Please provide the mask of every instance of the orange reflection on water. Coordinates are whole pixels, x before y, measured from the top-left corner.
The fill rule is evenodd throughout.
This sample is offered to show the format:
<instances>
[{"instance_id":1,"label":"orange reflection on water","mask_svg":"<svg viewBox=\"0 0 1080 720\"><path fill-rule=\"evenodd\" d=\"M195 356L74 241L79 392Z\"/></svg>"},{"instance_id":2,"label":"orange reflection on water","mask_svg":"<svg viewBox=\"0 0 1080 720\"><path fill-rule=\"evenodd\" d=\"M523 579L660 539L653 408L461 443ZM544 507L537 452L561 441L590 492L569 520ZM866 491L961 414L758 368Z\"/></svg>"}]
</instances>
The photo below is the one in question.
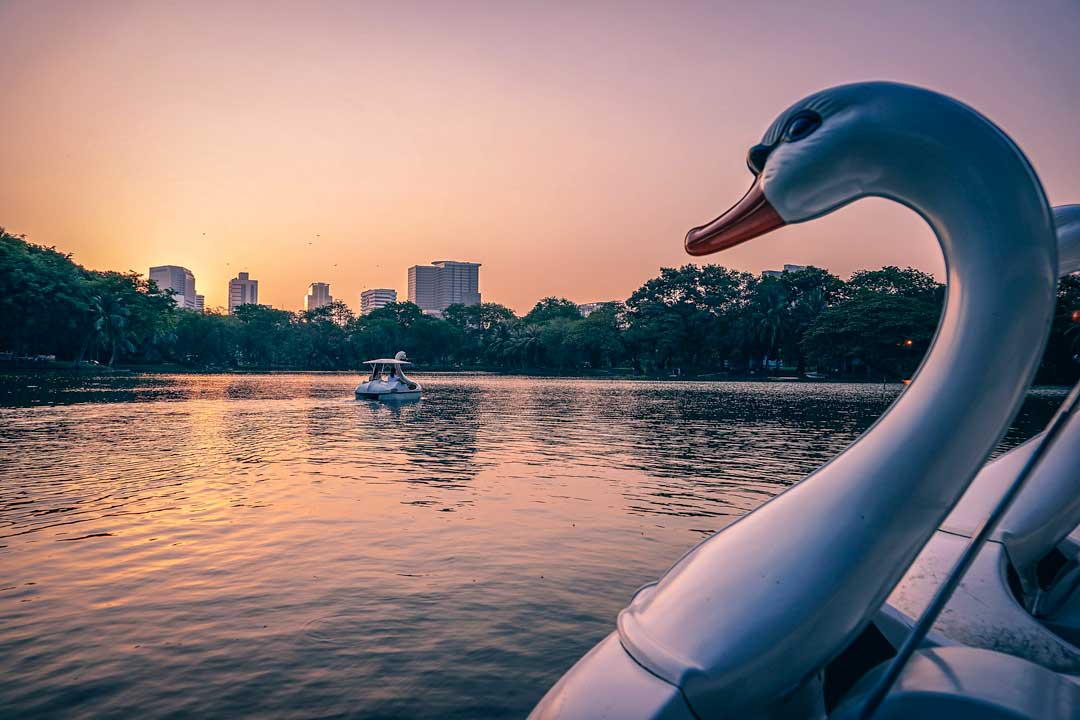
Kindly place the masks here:
<instances>
[{"instance_id":1,"label":"orange reflection on water","mask_svg":"<svg viewBox=\"0 0 1080 720\"><path fill-rule=\"evenodd\" d=\"M0 705L20 715L117 713L136 705L144 715L308 716L358 712L365 716L460 717L521 715L576 658L613 627L614 617L637 586L655 578L698 538L729 523L836 453L872 422L900 387L860 386L763 383L661 383L434 376L422 379L426 395L419 403L397 406L353 401L351 374L145 377L41 382L43 396L5 395L56 407L0 407L0 677ZM1045 397L1009 441L1016 442L1040 424L1058 395Z\"/></svg>"}]
</instances>

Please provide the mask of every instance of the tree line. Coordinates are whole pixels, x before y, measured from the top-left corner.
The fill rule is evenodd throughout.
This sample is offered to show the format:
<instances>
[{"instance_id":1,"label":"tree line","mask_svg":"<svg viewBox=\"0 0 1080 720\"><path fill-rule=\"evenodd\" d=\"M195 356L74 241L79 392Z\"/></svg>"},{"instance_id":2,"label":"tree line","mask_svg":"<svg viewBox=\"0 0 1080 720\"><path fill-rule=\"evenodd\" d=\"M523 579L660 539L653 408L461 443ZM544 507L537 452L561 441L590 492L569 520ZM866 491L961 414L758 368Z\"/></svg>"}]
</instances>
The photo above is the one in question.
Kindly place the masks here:
<instances>
[{"instance_id":1,"label":"tree line","mask_svg":"<svg viewBox=\"0 0 1080 720\"><path fill-rule=\"evenodd\" d=\"M401 301L358 317L341 301L310 311L291 312L258 305L243 305L231 315L179 310L168 292L136 273L88 271L54 248L31 244L0 229L0 354L53 355L63 360L150 365L170 363L201 369L358 370L365 359L388 356L403 348L420 367L564 372L620 372L659 376L751 375L816 373L834 377L877 379L909 377L932 341L944 298L944 287L923 271L893 267L855 272L847 281L816 267L763 278L715 265L664 268L623 302L607 303L585 317L571 300L545 297L522 317L498 303L448 307L441 319L423 314L415 304ZM1040 382L1069 383L1077 380L1080 349L1080 275L1061 280L1052 332L1040 372Z\"/></svg>"}]
</instances>

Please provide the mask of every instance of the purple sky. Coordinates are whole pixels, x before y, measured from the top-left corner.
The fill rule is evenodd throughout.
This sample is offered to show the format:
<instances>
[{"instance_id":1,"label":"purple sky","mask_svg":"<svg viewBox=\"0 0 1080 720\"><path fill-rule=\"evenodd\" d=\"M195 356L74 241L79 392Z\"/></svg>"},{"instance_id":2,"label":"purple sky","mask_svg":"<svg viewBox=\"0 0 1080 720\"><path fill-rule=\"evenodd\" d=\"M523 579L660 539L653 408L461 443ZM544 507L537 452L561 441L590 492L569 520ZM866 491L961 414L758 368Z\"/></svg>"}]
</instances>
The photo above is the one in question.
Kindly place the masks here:
<instances>
[{"instance_id":1,"label":"purple sky","mask_svg":"<svg viewBox=\"0 0 1080 720\"><path fill-rule=\"evenodd\" d=\"M363 287L395 287L404 295L407 266L445 258L480 261L483 297L526 311L541 295L564 295L579 302L625 297L662 265L683 264L682 238L687 228L712 218L739 198L750 181L743 157L777 113L802 96L827 86L865 79L891 79L927 86L966 101L1002 126L1027 151L1055 204L1080 201L1080 2L651 3L57 2L0 2L4 110L0 118L0 225L40 243L59 246L90 267L146 271L151 264L182 264L193 270L210 306L225 304L227 279L244 269L260 280L260 300L295 310L310 281L330 281L334 295L356 308ZM908 263L940 274L940 255L929 232L913 213L881 201L863 201L827 218L783 230L707 260L755 272L787 262L825 266L844 277L854 269Z\"/></svg>"}]
</instances>

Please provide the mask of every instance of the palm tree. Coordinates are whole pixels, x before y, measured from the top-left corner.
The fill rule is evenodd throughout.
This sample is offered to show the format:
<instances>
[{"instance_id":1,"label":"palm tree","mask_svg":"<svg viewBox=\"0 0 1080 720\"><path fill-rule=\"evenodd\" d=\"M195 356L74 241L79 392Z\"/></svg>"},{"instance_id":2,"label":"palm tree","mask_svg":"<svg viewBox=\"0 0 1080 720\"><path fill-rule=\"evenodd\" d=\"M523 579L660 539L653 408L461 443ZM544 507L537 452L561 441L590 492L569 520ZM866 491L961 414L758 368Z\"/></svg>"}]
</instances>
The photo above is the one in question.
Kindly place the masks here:
<instances>
[{"instance_id":1,"label":"palm tree","mask_svg":"<svg viewBox=\"0 0 1080 720\"><path fill-rule=\"evenodd\" d=\"M798 343L810 326L828 307L825 296L821 288L815 288L801 295L792 310L789 344L794 350L797 357L798 370L801 374L804 369L804 359L803 354L799 349Z\"/></svg>"},{"instance_id":2,"label":"palm tree","mask_svg":"<svg viewBox=\"0 0 1080 720\"><path fill-rule=\"evenodd\" d=\"M128 352L132 352L134 347L127 335L127 319L130 314L129 309L121 304L116 297L109 295L96 295L91 298L90 305L91 314L94 320L93 326L95 335L100 343L111 350L110 359L108 363L109 367L113 367L122 349Z\"/></svg>"},{"instance_id":3,"label":"palm tree","mask_svg":"<svg viewBox=\"0 0 1080 720\"><path fill-rule=\"evenodd\" d=\"M537 326L530 324L524 324L511 329L510 334L504 345L504 351L508 356L519 358L524 368L529 361L535 362L537 354L541 344L540 331Z\"/></svg>"},{"instance_id":4,"label":"palm tree","mask_svg":"<svg viewBox=\"0 0 1080 720\"><path fill-rule=\"evenodd\" d=\"M753 313L753 325L757 339L767 347L766 359L770 358L788 328L791 310L790 302L783 292L770 292L757 303Z\"/></svg>"}]
</instances>

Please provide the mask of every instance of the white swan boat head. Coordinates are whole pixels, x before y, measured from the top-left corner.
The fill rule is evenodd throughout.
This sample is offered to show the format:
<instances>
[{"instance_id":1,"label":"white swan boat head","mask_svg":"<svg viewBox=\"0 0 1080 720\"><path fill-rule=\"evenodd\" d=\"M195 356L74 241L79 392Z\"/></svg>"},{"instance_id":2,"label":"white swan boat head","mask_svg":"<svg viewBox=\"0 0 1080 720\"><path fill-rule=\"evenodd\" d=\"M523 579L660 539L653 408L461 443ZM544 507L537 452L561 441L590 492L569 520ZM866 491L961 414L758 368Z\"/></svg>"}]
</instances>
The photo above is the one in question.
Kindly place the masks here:
<instances>
[{"instance_id":1,"label":"white swan boat head","mask_svg":"<svg viewBox=\"0 0 1080 720\"><path fill-rule=\"evenodd\" d=\"M384 358L365 361L365 365L371 366L371 371L367 380L359 384L355 390L356 399L381 400L407 400L416 399L421 396L422 388L420 384L404 375L404 366L412 364L407 360L405 351L399 351L394 358Z\"/></svg>"},{"instance_id":2,"label":"white swan boat head","mask_svg":"<svg viewBox=\"0 0 1080 720\"><path fill-rule=\"evenodd\" d=\"M947 300L935 341L908 389L856 443L798 484L689 551L660 580L641 589L618 618L618 628L568 672L534 710L534 717L810 717L824 717L823 671L865 631L874 614L990 454L1018 410L1039 363L1053 313L1057 265L1054 226L1044 192L1027 159L1001 130L969 107L935 92L893 83L859 83L815 93L782 113L747 157L755 178L749 192L724 215L686 234L686 251L700 256L728 248L788 224L812 220L865 196L889 198L918 212L936 233L947 264Z\"/></svg>"}]
</instances>

